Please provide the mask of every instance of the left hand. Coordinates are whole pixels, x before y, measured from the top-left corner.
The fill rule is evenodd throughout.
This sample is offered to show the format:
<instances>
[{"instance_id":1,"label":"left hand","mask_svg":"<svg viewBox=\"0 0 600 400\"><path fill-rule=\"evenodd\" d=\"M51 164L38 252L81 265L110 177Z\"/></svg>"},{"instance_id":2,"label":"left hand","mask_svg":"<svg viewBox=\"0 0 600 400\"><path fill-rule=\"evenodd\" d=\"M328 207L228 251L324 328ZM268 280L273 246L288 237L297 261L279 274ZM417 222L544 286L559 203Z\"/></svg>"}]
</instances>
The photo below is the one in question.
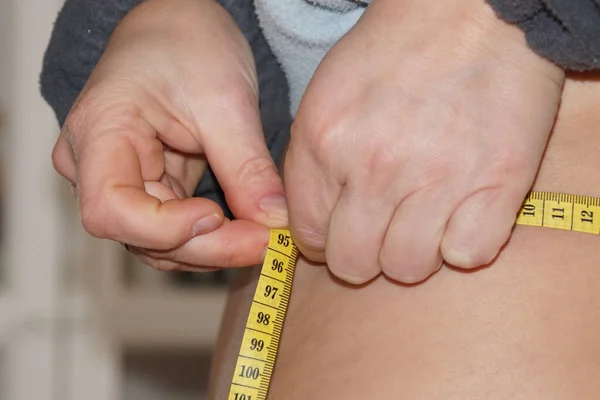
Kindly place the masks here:
<instances>
[{"instance_id":1,"label":"left hand","mask_svg":"<svg viewBox=\"0 0 600 400\"><path fill-rule=\"evenodd\" d=\"M108 45L72 109L53 152L53 163L58 172L75 186L82 225L91 235L127 244L129 249L144 262L158 269L199 271L216 267L223 268L251 266L262 262L269 238L269 227L288 226L283 184L264 140L258 105L258 86L252 53L249 45L229 13L213 0L146 0L127 14L112 34ZM227 220L218 204L208 199L191 197L208 161L217 177L236 220Z\"/></svg>"},{"instance_id":2,"label":"left hand","mask_svg":"<svg viewBox=\"0 0 600 400\"><path fill-rule=\"evenodd\" d=\"M520 205L533 182L560 102L565 72L529 49L520 30L499 20L484 0L373 0L358 24L336 44L318 68L304 96L295 120L285 170L285 178L292 234L302 253L313 261L327 261L330 271L347 282L360 284L383 272L390 278L409 284L423 280L440 267L443 260L458 267L472 268L491 262L509 237Z\"/></svg>"}]
</instances>

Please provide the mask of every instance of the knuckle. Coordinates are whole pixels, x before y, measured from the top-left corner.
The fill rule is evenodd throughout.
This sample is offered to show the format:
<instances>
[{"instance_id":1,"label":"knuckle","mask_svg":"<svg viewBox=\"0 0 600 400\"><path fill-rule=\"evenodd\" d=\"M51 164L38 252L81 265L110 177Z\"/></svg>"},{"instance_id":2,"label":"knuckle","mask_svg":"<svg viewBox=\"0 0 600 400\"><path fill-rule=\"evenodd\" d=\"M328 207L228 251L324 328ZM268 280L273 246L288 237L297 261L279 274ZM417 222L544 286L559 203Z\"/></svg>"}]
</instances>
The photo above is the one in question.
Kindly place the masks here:
<instances>
[{"instance_id":1,"label":"knuckle","mask_svg":"<svg viewBox=\"0 0 600 400\"><path fill-rule=\"evenodd\" d=\"M326 245L326 235L316 232L312 229L309 229L300 227L293 230L293 234L294 240L297 245L301 251L307 254L311 255L324 254Z\"/></svg>"},{"instance_id":2,"label":"knuckle","mask_svg":"<svg viewBox=\"0 0 600 400\"><path fill-rule=\"evenodd\" d=\"M277 176L275 165L273 160L269 157L257 155L247 159L240 164L236 171L236 175L238 182L241 182L245 185L250 185L255 182L263 181L266 178Z\"/></svg>"},{"instance_id":3,"label":"knuckle","mask_svg":"<svg viewBox=\"0 0 600 400\"><path fill-rule=\"evenodd\" d=\"M339 149L338 145L343 138L344 126L339 121L326 120L313 115L315 113L305 113L293 121L291 128L291 136L294 144L299 144L307 148L314 158L323 163L332 159L332 155L336 154Z\"/></svg>"},{"instance_id":4,"label":"knuckle","mask_svg":"<svg viewBox=\"0 0 600 400\"><path fill-rule=\"evenodd\" d=\"M406 180L410 181L411 186L411 190L416 191L430 187L434 187L444 183L456 176L458 176L457 171L461 168L460 161L453 153L440 150L425 148L421 148L417 146L414 148L408 144L401 143L389 146L382 146L372 149L368 155L370 162L370 167L381 172L379 175L395 181L398 179L398 173L391 173L391 171L404 171L402 175L406 175Z\"/></svg>"},{"instance_id":5,"label":"knuckle","mask_svg":"<svg viewBox=\"0 0 600 400\"><path fill-rule=\"evenodd\" d=\"M392 280L406 284L413 284L421 282L430 276L435 270L435 269L409 257L397 257L396 255L386 251L382 251L379 257L382 273L387 277Z\"/></svg>"},{"instance_id":6,"label":"knuckle","mask_svg":"<svg viewBox=\"0 0 600 400\"><path fill-rule=\"evenodd\" d=\"M381 270L377 260L377 251L373 251L372 246L363 246L351 237L337 236L328 241L326 249L326 256L328 267L331 273L338 278L348 283L355 285L361 285L371 280L380 274Z\"/></svg>"},{"instance_id":7,"label":"knuckle","mask_svg":"<svg viewBox=\"0 0 600 400\"><path fill-rule=\"evenodd\" d=\"M83 226L86 231L93 236L100 238L119 240L122 233L122 226L123 222L120 217L119 213L115 212L114 202L114 194L106 193L96 195L92 197L81 194L79 203L80 209L80 218Z\"/></svg>"},{"instance_id":8,"label":"knuckle","mask_svg":"<svg viewBox=\"0 0 600 400\"><path fill-rule=\"evenodd\" d=\"M72 174L75 171L70 171L69 164L68 156L63 149L59 148L60 144L57 144L53 149L51 156L51 159L53 167L60 175L67 179L70 179Z\"/></svg>"},{"instance_id":9,"label":"knuckle","mask_svg":"<svg viewBox=\"0 0 600 400\"><path fill-rule=\"evenodd\" d=\"M157 249L164 251L175 251L177 255L178 248L182 243L182 239L180 235L174 233L169 235L164 235L159 239L159 243L156 244Z\"/></svg>"},{"instance_id":10,"label":"knuckle","mask_svg":"<svg viewBox=\"0 0 600 400\"><path fill-rule=\"evenodd\" d=\"M393 175L393 179L396 179L396 174L390 174L389 171L396 171L403 161L403 157L397 152L395 148L387 147L376 141L372 141L363 151L362 160L363 158L367 171L371 173L376 172L388 172L381 175L382 176L389 176Z\"/></svg>"},{"instance_id":11,"label":"knuckle","mask_svg":"<svg viewBox=\"0 0 600 400\"><path fill-rule=\"evenodd\" d=\"M492 160L488 160L488 166L489 176L500 183L512 183L514 179L526 179L533 173L535 173L537 165L534 159L533 163L531 157L523 157L519 152L512 149L498 149Z\"/></svg>"},{"instance_id":12,"label":"knuckle","mask_svg":"<svg viewBox=\"0 0 600 400\"><path fill-rule=\"evenodd\" d=\"M89 205L89 200L81 201L80 202L80 217L82 225L86 231L94 237L103 238L112 238L108 231L108 222L105 217L105 213L100 210L98 206L94 207Z\"/></svg>"},{"instance_id":13,"label":"knuckle","mask_svg":"<svg viewBox=\"0 0 600 400\"><path fill-rule=\"evenodd\" d=\"M59 144L55 145L52 151L51 158L52 163L54 168L60 173L62 174L61 170L64 170L64 157L60 149L59 148Z\"/></svg>"},{"instance_id":14,"label":"knuckle","mask_svg":"<svg viewBox=\"0 0 600 400\"><path fill-rule=\"evenodd\" d=\"M350 265L340 261L328 260L328 267L331 273L339 279L351 284L356 285L361 285L371 280L377 276L379 272L377 271L371 271L371 270Z\"/></svg>"},{"instance_id":15,"label":"knuckle","mask_svg":"<svg viewBox=\"0 0 600 400\"><path fill-rule=\"evenodd\" d=\"M456 161L446 156L431 157L433 158L423 163L421 167L415 169L416 172L414 176L416 179L416 184L417 188L433 187L447 181L452 177L456 175L457 165Z\"/></svg>"}]
</instances>

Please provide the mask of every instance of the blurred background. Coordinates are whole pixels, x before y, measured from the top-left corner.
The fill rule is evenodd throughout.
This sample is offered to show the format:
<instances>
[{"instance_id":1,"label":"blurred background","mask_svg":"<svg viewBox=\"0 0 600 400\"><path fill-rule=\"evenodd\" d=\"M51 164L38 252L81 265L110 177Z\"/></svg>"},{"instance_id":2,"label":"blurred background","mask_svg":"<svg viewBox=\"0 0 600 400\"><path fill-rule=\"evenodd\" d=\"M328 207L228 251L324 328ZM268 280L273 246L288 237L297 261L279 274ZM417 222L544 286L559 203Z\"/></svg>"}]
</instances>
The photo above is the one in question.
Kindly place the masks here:
<instances>
[{"instance_id":1,"label":"blurred background","mask_svg":"<svg viewBox=\"0 0 600 400\"><path fill-rule=\"evenodd\" d=\"M81 228L69 185L53 171L50 154L59 129L51 110L40 97L38 85L42 56L62 0L0 0L0 299L0 400L192 400L204 400L208 369L225 301L227 275L198 275L157 272L139 264L118 245L89 237Z\"/></svg>"}]
</instances>

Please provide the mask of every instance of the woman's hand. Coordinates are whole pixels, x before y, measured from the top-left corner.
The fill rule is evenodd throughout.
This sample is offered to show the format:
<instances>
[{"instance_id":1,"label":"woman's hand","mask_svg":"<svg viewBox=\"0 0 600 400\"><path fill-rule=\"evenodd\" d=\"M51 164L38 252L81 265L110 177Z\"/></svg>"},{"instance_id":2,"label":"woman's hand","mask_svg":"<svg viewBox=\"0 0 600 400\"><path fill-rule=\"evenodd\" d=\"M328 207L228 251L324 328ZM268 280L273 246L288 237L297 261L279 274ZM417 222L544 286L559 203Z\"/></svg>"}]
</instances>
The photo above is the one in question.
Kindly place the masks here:
<instances>
[{"instance_id":1,"label":"woman's hand","mask_svg":"<svg viewBox=\"0 0 600 400\"><path fill-rule=\"evenodd\" d=\"M104 54L70 113L53 152L54 167L75 186L83 225L92 235L125 243L148 264L161 269L197 269L201 267L228 267L252 265L260 262L268 241L268 227L282 227L288 225L283 186L264 141L258 108L258 89L251 50L229 14L211 0L148 0L132 11L117 27ZM216 203L191 196L208 162L211 165L225 193L227 201L237 220L228 221Z\"/></svg>"},{"instance_id":2,"label":"woman's hand","mask_svg":"<svg viewBox=\"0 0 600 400\"><path fill-rule=\"evenodd\" d=\"M315 261L326 261L335 275L351 283L363 283L383 271L389 278L408 283L421 281L439 268L443 260L457 267L472 268L491 262L509 237L516 215L537 171L560 102L564 72L528 49L521 31L499 20L483 0L422 1L373 0L358 24L335 45L319 67L303 99L295 121L285 169L291 228L294 237L304 255Z\"/></svg>"}]
</instances>

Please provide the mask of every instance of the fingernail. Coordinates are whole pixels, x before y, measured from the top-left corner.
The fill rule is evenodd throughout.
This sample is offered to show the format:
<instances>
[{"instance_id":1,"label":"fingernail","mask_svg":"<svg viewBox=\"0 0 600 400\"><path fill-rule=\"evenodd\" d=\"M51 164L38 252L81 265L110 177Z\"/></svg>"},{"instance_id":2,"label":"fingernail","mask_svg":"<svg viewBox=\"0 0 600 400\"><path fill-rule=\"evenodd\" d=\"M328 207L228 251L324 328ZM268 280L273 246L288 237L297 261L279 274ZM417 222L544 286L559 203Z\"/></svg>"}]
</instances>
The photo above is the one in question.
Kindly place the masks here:
<instances>
[{"instance_id":1,"label":"fingernail","mask_svg":"<svg viewBox=\"0 0 600 400\"><path fill-rule=\"evenodd\" d=\"M205 234L210 232L216 229L221 226L223 222L222 217L218 214L214 213L204 217L199 220L194 224L193 229L193 236Z\"/></svg>"},{"instance_id":2,"label":"fingernail","mask_svg":"<svg viewBox=\"0 0 600 400\"><path fill-rule=\"evenodd\" d=\"M288 217L287 205L285 196L281 194L274 194L265 196L259 201L259 205L260 209L268 214L271 218L276 219L283 220L287 221Z\"/></svg>"}]
</instances>

